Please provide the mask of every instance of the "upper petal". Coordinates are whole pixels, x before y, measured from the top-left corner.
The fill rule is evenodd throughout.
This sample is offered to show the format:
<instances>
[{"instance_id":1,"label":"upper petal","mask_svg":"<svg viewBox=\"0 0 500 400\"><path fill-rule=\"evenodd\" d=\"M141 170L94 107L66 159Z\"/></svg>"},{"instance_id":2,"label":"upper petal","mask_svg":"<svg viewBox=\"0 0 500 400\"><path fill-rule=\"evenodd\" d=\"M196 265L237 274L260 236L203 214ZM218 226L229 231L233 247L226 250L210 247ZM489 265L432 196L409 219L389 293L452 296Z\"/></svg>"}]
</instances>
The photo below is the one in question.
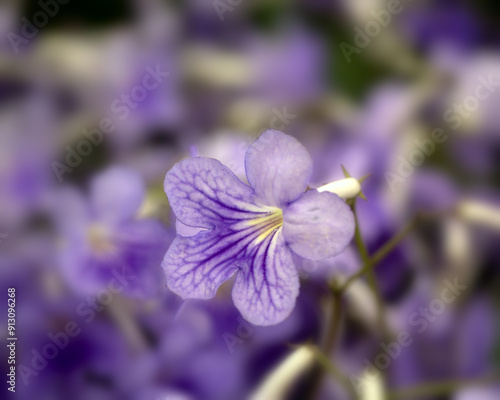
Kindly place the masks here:
<instances>
[{"instance_id":1,"label":"upper petal","mask_svg":"<svg viewBox=\"0 0 500 400\"><path fill-rule=\"evenodd\" d=\"M246 264L238 274L233 288L232 295L235 305L246 320L256 325L266 326L278 324L288 317L293 310L299 291L299 281L292 257L292 254L284 242L280 229L249 252Z\"/></svg>"},{"instance_id":2,"label":"upper petal","mask_svg":"<svg viewBox=\"0 0 500 400\"><path fill-rule=\"evenodd\" d=\"M184 224L192 227L215 228L238 220L251 218L254 213L258 214L262 212L254 203L255 194L251 188L240 181L231 170L223 165L219 161L212 159L199 157L184 160L175 165L167 174L165 180L165 190L172 208L177 218Z\"/></svg>"},{"instance_id":3,"label":"upper petal","mask_svg":"<svg viewBox=\"0 0 500 400\"><path fill-rule=\"evenodd\" d=\"M355 229L355 222L353 213L347 204L335 194L326 192L320 193L315 190L307 192L297 200L284 209L283 214L284 221L283 230L284 237L291 250L302 257L314 260L319 260L339 254L349 244L353 237Z\"/></svg>"},{"instance_id":4,"label":"upper petal","mask_svg":"<svg viewBox=\"0 0 500 400\"><path fill-rule=\"evenodd\" d=\"M297 199L306 189L312 174L312 160L306 149L294 138L276 130L266 130L253 144L247 151L245 161L247 177L250 184L254 189L259 199L266 205L282 206Z\"/></svg>"},{"instance_id":5,"label":"upper petal","mask_svg":"<svg viewBox=\"0 0 500 400\"><path fill-rule=\"evenodd\" d=\"M100 219L115 222L119 222L124 221L134 216L143 201L145 190L143 182L139 174L134 170L122 167L112 167L96 177L91 184L91 202Z\"/></svg>"}]
</instances>

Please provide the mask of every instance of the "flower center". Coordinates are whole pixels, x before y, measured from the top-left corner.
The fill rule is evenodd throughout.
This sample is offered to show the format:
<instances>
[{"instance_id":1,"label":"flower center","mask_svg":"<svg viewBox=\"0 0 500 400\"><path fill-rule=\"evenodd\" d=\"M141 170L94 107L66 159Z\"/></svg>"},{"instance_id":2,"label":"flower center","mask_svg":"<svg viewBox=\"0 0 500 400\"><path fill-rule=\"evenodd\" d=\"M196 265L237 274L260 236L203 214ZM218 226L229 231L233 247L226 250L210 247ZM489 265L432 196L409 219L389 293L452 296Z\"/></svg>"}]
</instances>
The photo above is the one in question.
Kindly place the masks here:
<instances>
[{"instance_id":1,"label":"flower center","mask_svg":"<svg viewBox=\"0 0 500 400\"><path fill-rule=\"evenodd\" d=\"M255 240L257 244L262 242L268 237L283 226L283 214L281 209L277 208L273 208L271 212L262 217L256 218L248 221L249 226L256 226L259 234Z\"/></svg>"},{"instance_id":2,"label":"flower center","mask_svg":"<svg viewBox=\"0 0 500 400\"><path fill-rule=\"evenodd\" d=\"M109 233L104 227L98 224L94 224L89 227L87 233L87 237L91 248L94 253L100 255L113 252L115 249L115 247L111 240Z\"/></svg>"}]
</instances>

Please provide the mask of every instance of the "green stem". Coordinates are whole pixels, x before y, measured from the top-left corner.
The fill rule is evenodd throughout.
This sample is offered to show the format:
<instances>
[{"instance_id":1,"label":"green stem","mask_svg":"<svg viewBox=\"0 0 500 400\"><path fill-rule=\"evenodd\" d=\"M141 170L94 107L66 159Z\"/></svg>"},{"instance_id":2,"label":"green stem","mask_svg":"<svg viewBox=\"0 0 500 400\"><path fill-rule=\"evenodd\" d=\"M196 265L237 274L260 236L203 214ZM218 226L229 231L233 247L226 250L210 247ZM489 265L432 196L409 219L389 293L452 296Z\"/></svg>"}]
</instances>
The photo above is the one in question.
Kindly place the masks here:
<instances>
[{"instance_id":1,"label":"green stem","mask_svg":"<svg viewBox=\"0 0 500 400\"><path fill-rule=\"evenodd\" d=\"M355 218L355 242L360 253L363 265L370 266L366 272L370 287L376 299L377 311L377 322L384 337L389 337L389 330L385 316L385 308L379 285L373 268L376 262L370 255L362 237L356 210L356 204L354 201L351 207Z\"/></svg>"},{"instance_id":2,"label":"green stem","mask_svg":"<svg viewBox=\"0 0 500 400\"><path fill-rule=\"evenodd\" d=\"M340 328L342 316L342 298L341 293L337 292L333 286L331 292L333 297L332 314L330 320L330 325L328 330L328 334L326 338L325 347L326 354L332 355L335 350L335 345L340 332Z\"/></svg>"},{"instance_id":3,"label":"green stem","mask_svg":"<svg viewBox=\"0 0 500 400\"><path fill-rule=\"evenodd\" d=\"M422 218L422 214L417 214L406 226L385 244L368 260L363 260L363 267L356 273L346 280L342 286L338 290L343 293L354 281L373 270L373 268L389 254L415 227L419 223Z\"/></svg>"},{"instance_id":4,"label":"green stem","mask_svg":"<svg viewBox=\"0 0 500 400\"><path fill-rule=\"evenodd\" d=\"M419 222L422 220L423 216L422 214L416 214L407 224L403 229L399 232L385 244L375 253L371 260L374 265L378 264L381 260L385 258L389 253L393 251L396 246L411 232L412 232Z\"/></svg>"},{"instance_id":5,"label":"green stem","mask_svg":"<svg viewBox=\"0 0 500 400\"><path fill-rule=\"evenodd\" d=\"M342 371L326 356L315 346L312 346L312 349L315 355L316 359L326 371L327 371L347 390L354 399L358 399L355 389L352 384L348 377L344 375Z\"/></svg>"},{"instance_id":6,"label":"green stem","mask_svg":"<svg viewBox=\"0 0 500 400\"><path fill-rule=\"evenodd\" d=\"M335 349L335 345L340 331L340 327L342 316L342 305L341 307L342 298L341 293L336 290L334 284L332 284L331 289L332 303L332 307L330 319L323 347L323 353L317 347L313 347L316 355L320 354L324 359L328 360L327 355L331 357ZM321 386L324 374L324 369L318 369L314 375L312 386L312 388L309 399L314 399ZM324 366L320 359L317 360Z\"/></svg>"},{"instance_id":7,"label":"green stem","mask_svg":"<svg viewBox=\"0 0 500 400\"><path fill-rule=\"evenodd\" d=\"M382 332L385 337L389 337L389 331L385 315L384 303L380 292L374 271L374 267L388 255L415 227L420 221L424 214L417 214L405 227L386 243L371 257L365 244L360 229L354 200L351 206L355 219L355 242L358 248L363 264L359 271L346 280L340 287L332 283L331 290L333 297L332 318L331 316L324 352L321 352L318 348L314 347L314 351L318 362L338 380L351 394L353 398L357 398L354 388L348 378L344 376L340 370L330 361L329 356L333 353L338 336L342 313L341 301L343 294L354 281L366 274L371 288L376 298L377 303L378 321ZM406 393L413 397L412 390L419 391L431 390L447 388L447 383L434 384L436 385L424 386L415 388L403 389L391 392L391 399L405 398ZM318 388L321 381L321 374L316 376L313 393L315 393Z\"/></svg>"}]
</instances>

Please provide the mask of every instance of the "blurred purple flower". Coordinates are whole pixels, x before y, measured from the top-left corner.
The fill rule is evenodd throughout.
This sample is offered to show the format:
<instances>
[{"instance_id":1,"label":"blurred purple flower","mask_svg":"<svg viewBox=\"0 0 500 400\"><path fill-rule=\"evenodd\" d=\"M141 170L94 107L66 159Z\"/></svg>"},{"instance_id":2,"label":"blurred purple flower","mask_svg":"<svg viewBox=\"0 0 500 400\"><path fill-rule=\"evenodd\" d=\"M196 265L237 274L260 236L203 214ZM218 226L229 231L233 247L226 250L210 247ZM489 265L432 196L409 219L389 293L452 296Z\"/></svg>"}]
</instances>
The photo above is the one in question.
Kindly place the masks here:
<instances>
[{"instance_id":1,"label":"blurred purple flower","mask_svg":"<svg viewBox=\"0 0 500 400\"><path fill-rule=\"evenodd\" d=\"M320 38L307 32L298 29L292 31L287 37L273 40L256 37L251 39L248 51L251 59L255 66L255 80L249 90L254 92L265 101L271 101L277 104L295 104L306 103L318 98L324 90L324 84L320 78L324 73L322 69L325 64L323 53L323 44Z\"/></svg>"},{"instance_id":2,"label":"blurred purple flower","mask_svg":"<svg viewBox=\"0 0 500 400\"><path fill-rule=\"evenodd\" d=\"M430 50L440 45L445 45L449 48L453 48L466 50L471 48L476 45L482 33L482 29L481 25L472 11L469 7L455 3L450 8L450 2L434 3L428 7L410 7L402 16L398 24L402 34L421 49Z\"/></svg>"},{"instance_id":3,"label":"blurred purple flower","mask_svg":"<svg viewBox=\"0 0 500 400\"><path fill-rule=\"evenodd\" d=\"M63 199L64 205L57 215L64 239L61 254L61 263L64 275L75 290L82 293L93 293L105 287L119 274L127 280L123 293L130 296L144 298L157 296L162 290L162 273L159 267L163 255L170 241L171 235L163 225L154 219L137 219L135 216L143 200L145 190L141 178L135 171L114 166L92 180L89 201L74 191L67 191Z\"/></svg>"},{"instance_id":4,"label":"blurred purple flower","mask_svg":"<svg viewBox=\"0 0 500 400\"><path fill-rule=\"evenodd\" d=\"M293 253L308 259L318 260L340 254L351 240L354 232L354 218L349 208L338 196L313 190L306 192L312 172L312 160L306 150L297 140L278 131L268 130L247 150L245 162L247 177L251 187L244 184L226 167L216 160L205 158L192 158L179 163L166 175L165 190L173 210L180 222L188 226L202 229L197 235L189 237L177 236L166 255L163 264L169 288L181 297L206 299L214 297L219 286L238 271L232 293L233 301L245 319L257 325L274 325L286 319L293 309L299 290L299 278L293 259Z\"/></svg>"}]
</instances>

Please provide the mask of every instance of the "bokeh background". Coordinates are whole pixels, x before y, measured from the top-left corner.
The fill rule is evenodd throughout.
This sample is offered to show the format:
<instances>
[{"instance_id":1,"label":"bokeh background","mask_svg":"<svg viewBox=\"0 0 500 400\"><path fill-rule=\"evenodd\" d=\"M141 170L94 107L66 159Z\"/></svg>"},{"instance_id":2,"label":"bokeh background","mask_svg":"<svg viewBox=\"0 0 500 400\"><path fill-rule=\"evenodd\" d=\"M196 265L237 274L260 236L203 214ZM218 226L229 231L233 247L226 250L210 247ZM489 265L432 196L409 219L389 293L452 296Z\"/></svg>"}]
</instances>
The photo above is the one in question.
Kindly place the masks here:
<instances>
[{"instance_id":1,"label":"bokeh background","mask_svg":"<svg viewBox=\"0 0 500 400\"><path fill-rule=\"evenodd\" d=\"M343 177L341 164L355 177L371 174L362 186L368 201L358 200L359 223L368 248L373 253L422 210L430 214L375 268L390 331L410 331L414 340L362 394L363 399L399 398L473 400L499 400L500 390L494 374L500 367L499 275L500 189L500 18L498 3L485 1L282 0L185 0L91 0L39 1L3 0L0 4L0 232L1 331L7 335L7 288L16 289L16 393L7 392L8 382L2 383L2 398L51 400L108 399L152 400L197 399L234 400L250 398L297 347L306 343L322 346L332 304L327 282L354 274L362 264L354 244L342 256L309 267L302 275L301 292L294 313L283 323L273 327L252 327L242 320L230 299L230 285L224 285L212 301L183 301L166 289L160 261L175 236L175 220L162 187L165 174L177 161L196 154L219 159L244 180L244 150L266 129L279 129L301 141L314 158L316 187ZM364 377L366 364L380 353L383 336L377 323L376 301L365 279L361 279L347 291L342 306L344 311L335 353L325 355L347 376ZM261 399L352 399L345 385L307 359ZM427 321L422 333L411 316L440 296L445 280L467 286L457 299ZM9 348L2 346L0 365L2 377L9 373ZM445 384L426 392L414 389L437 381ZM112 249L114 256L103 261L101 256Z\"/></svg>"}]
</instances>

